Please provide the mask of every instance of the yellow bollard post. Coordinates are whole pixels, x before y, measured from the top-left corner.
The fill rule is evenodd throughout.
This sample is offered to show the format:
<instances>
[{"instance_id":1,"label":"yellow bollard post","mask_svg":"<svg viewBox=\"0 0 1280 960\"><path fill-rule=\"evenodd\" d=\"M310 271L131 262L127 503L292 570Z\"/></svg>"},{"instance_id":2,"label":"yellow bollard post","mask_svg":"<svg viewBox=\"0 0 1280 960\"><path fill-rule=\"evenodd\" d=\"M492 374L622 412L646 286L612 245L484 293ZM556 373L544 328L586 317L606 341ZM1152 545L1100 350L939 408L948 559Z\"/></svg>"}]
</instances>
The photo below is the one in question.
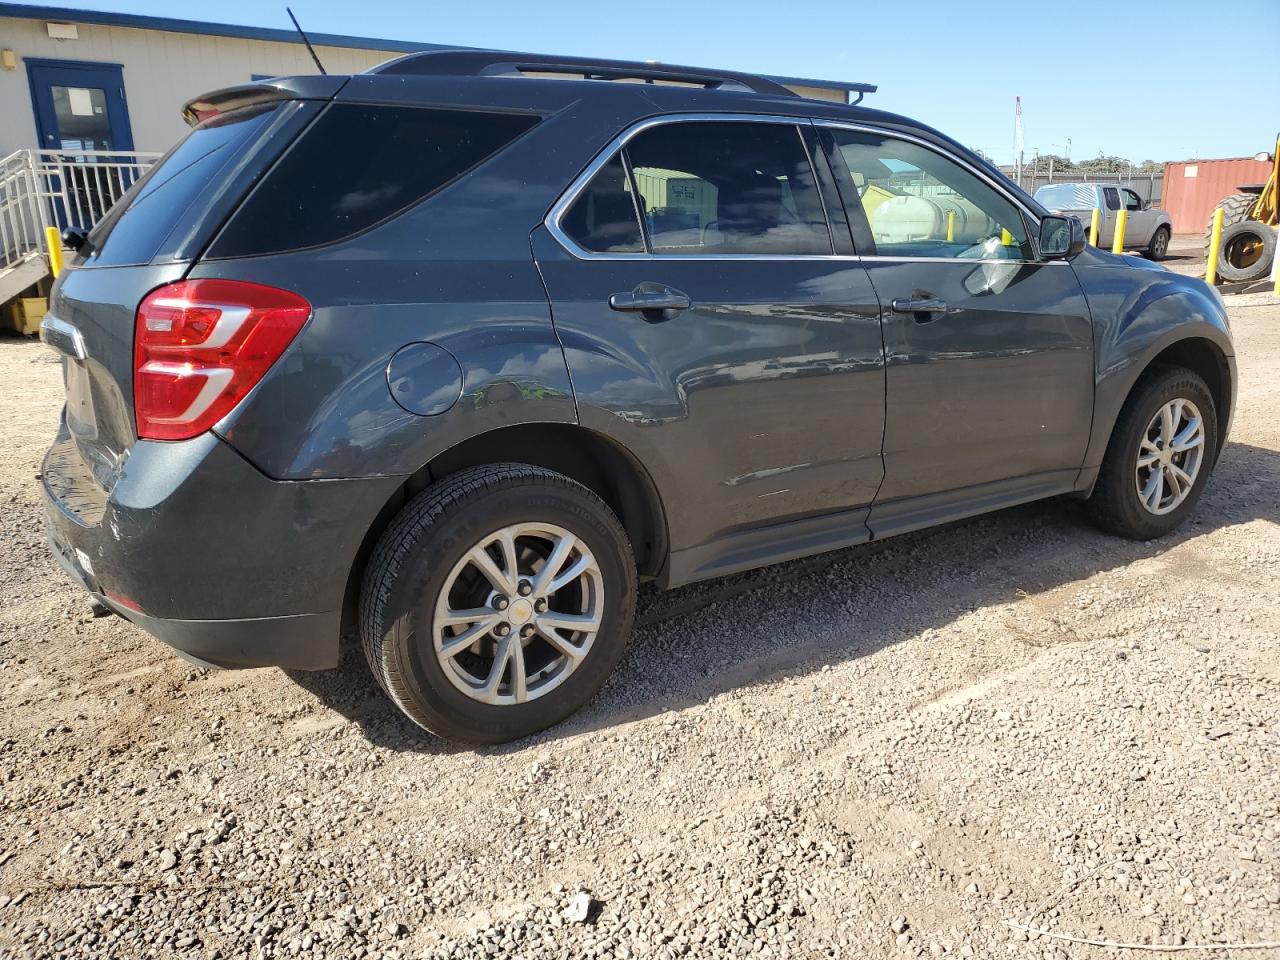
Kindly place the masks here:
<instances>
[{"instance_id":1,"label":"yellow bollard post","mask_svg":"<svg viewBox=\"0 0 1280 960\"><path fill-rule=\"evenodd\" d=\"M1214 211L1205 280L1212 287L1216 282L1217 267L1223 222L1224 209L1220 206Z\"/></svg>"},{"instance_id":2,"label":"yellow bollard post","mask_svg":"<svg viewBox=\"0 0 1280 960\"><path fill-rule=\"evenodd\" d=\"M1111 253L1116 254L1122 254L1124 250L1124 238L1127 221L1127 209L1123 208L1118 212Z\"/></svg>"},{"instance_id":3,"label":"yellow bollard post","mask_svg":"<svg viewBox=\"0 0 1280 960\"><path fill-rule=\"evenodd\" d=\"M1273 294L1280 298L1280 252L1277 252L1273 257L1271 268L1270 277L1273 287ZM1277 232L1277 239L1280 240L1280 229Z\"/></svg>"},{"instance_id":4,"label":"yellow bollard post","mask_svg":"<svg viewBox=\"0 0 1280 960\"><path fill-rule=\"evenodd\" d=\"M1005 247L1013 245L1013 237L1007 229L1002 228L1001 235L1001 242Z\"/></svg>"},{"instance_id":5,"label":"yellow bollard post","mask_svg":"<svg viewBox=\"0 0 1280 960\"><path fill-rule=\"evenodd\" d=\"M955 210L948 212L946 241L949 242L954 242Z\"/></svg>"},{"instance_id":6,"label":"yellow bollard post","mask_svg":"<svg viewBox=\"0 0 1280 960\"><path fill-rule=\"evenodd\" d=\"M1100 214L1101 212L1099 208L1095 207L1092 211L1090 227L1089 228L1089 245L1098 247Z\"/></svg>"},{"instance_id":7,"label":"yellow bollard post","mask_svg":"<svg viewBox=\"0 0 1280 960\"><path fill-rule=\"evenodd\" d=\"M50 226L45 229L48 255L51 272L56 279L62 270L63 266L63 253L60 232L56 227Z\"/></svg>"}]
</instances>

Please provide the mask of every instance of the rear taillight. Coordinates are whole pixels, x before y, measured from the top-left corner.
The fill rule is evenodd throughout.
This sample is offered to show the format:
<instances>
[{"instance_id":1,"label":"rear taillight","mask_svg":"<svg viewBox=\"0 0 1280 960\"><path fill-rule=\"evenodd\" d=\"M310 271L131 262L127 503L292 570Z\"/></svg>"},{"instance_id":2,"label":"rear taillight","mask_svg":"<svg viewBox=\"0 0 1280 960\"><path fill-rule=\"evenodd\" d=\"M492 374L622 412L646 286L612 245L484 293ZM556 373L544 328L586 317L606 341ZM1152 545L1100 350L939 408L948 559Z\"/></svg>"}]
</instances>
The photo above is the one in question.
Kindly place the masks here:
<instances>
[{"instance_id":1,"label":"rear taillight","mask_svg":"<svg viewBox=\"0 0 1280 960\"><path fill-rule=\"evenodd\" d=\"M162 441L188 439L208 430L239 403L277 360L310 316L311 304L295 293L254 283L217 279L201 279L176 282L152 291L139 305L135 329L134 396L138 437Z\"/></svg>"}]
</instances>

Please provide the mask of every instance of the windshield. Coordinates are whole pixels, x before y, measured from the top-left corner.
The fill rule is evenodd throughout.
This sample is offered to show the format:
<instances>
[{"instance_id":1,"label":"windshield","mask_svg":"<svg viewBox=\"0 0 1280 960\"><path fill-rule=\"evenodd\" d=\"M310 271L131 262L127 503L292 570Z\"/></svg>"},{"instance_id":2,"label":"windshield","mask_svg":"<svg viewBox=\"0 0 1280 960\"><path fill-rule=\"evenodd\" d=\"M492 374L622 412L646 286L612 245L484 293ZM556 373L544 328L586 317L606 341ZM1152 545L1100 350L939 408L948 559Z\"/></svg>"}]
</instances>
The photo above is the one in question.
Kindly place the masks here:
<instances>
[{"instance_id":1,"label":"windshield","mask_svg":"<svg viewBox=\"0 0 1280 960\"><path fill-rule=\"evenodd\" d=\"M1041 187L1035 193L1034 198L1042 205L1051 210L1091 210L1097 205L1096 196L1096 188L1091 184L1054 184Z\"/></svg>"}]
</instances>

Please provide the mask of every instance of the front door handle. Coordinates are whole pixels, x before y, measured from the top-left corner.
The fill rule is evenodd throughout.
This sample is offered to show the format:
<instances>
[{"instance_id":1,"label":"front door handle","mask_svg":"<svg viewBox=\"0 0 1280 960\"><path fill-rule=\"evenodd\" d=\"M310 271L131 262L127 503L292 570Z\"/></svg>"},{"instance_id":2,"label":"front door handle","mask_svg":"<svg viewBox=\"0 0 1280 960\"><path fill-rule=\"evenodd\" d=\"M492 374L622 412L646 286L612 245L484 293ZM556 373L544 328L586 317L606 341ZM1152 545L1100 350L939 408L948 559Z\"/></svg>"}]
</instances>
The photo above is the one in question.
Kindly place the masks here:
<instances>
[{"instance_id":1,"label":"front door handle","mask_svg":"<svg viewBox=\"0 0 1280 960\"><path fill-rule=\"evenodd\" d=\"M913 314L917 322L923 323L932 321L938 315L947 312L947 305L943 300L931 297L923 298L897 298L891 301L892 310L897 313L908 313Z\"/></svg>"},{"instance_id":2,"label":"front door handle","mask_svg":"<svg viewBox=\"0 0 1280 960\"><path fill-rule=\"evenodd\" d=\"M670 319L683 311L690 309L692 302L688 295L662 284L651 282L642 282L630 292L612 294L608 301L610 308L616 311L627 312L642 312L649 318Z\"/></svg>"}]
</instances>

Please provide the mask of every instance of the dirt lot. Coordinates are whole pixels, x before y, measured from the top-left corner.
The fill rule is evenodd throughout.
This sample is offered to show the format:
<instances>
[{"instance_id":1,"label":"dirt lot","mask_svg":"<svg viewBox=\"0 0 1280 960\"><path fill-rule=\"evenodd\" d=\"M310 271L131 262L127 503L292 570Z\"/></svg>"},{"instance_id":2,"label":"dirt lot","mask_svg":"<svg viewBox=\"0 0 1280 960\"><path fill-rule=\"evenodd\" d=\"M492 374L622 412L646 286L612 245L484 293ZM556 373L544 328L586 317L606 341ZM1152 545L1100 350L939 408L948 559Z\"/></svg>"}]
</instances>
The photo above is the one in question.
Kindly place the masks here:
<instances>
[{"instance_id":1,"label":"dirt lot","mask_svg":"<svg viewBox=\"0 0 1280 960\"><path fill-rule=\"evenodd\" d=\"M379 696L357 655L329 675L197 671L118 618L94 619L43 549L36 472L58 412L57 364L35 343L1 340L0 515L0 957L647 957L754 955L770 957L1083 957L1120 955L1059 937L1216 948L1196 956L1251 958L1280 952L1221 948L1280 939L1280 306L1233 309L1243 387L1231 440L1194 522L1166 541L1143 545L1111 539L1085 525L1075 502L1049 502L765 572L643 597L637 635L613 682L580 716L542 736L499 749L454 750L414 730ZM591 898L585 923L561 914L580 892ZM1056 935L1027 934L1006 920Z\"/></svg>"}]
</instances>

